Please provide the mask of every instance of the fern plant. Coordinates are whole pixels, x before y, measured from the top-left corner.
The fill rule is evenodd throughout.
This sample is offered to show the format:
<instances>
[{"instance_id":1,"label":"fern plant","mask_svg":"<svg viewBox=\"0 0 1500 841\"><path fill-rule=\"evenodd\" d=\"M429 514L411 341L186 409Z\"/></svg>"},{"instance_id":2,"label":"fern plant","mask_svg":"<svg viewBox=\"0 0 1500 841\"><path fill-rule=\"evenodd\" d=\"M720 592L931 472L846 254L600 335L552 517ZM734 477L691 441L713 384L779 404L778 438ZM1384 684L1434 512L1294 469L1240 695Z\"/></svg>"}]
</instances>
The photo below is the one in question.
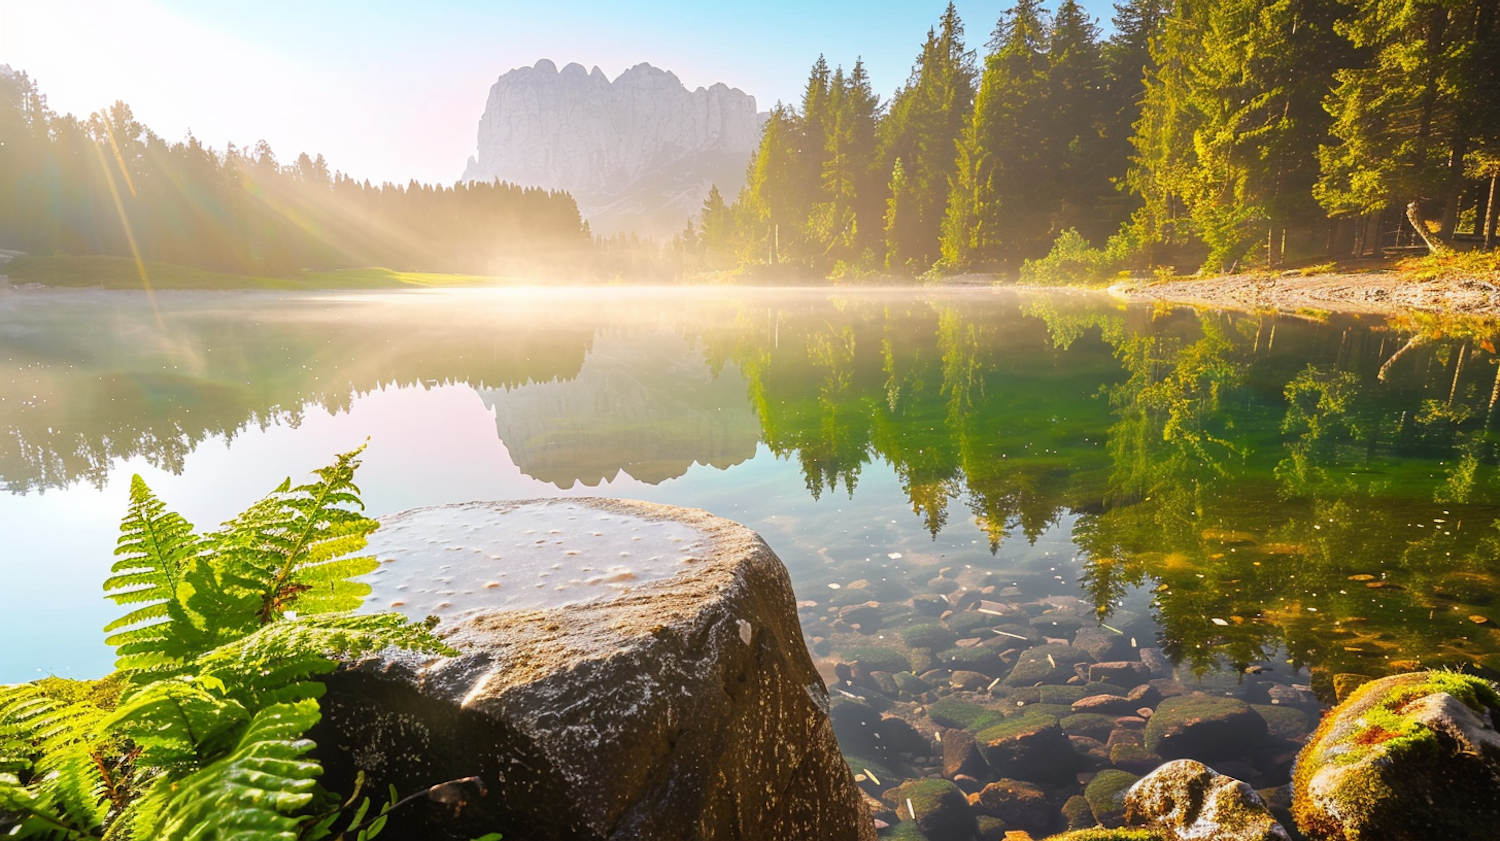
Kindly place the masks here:
<instances>
[{"instance_id":1,"label":"fern plant","mask_svg":"<svg viewBox=\"0 0 1500 841\"><path fill-rule=\"evenodd\" d=\"M398 614L355 615L370 588L356 578L376 568L375 558L357 555L378 523L365 517L353 478L363 446L315 472L313 481L294 487L289 480L219 529L202 535L155 497L138 475L134 479L106 595L127 612L104 629L116 651L116 674L90 684L57 679L0 687L0 835L64 839L227 839L292 841L330 836L347 804L320 787L307 733L319 720L320 676L332 671L340 659L394 646L422 652L452 653L427 623L413 623ZM363 838L373 833L360 827L369 804L367 797L347 825Z\"/></svg>"}]
</instances>

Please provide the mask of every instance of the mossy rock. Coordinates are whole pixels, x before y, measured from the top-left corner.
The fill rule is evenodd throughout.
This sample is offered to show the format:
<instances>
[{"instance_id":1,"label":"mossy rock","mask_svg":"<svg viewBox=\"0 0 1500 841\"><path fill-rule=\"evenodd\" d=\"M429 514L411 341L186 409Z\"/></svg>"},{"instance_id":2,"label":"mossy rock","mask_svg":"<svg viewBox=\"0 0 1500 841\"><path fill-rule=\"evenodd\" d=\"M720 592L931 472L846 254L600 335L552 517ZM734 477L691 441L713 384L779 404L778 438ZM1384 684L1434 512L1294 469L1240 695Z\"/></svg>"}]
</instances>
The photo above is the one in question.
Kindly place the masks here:
<instances>
[{"instance_id":1,"label":"mossy rock","mask_svg":"<svg viewBox=\"0 0 1500 841\"><path fill-rule=\"evenodd\" d=\"M1056 720L1073 714L1072 706L1064 704L1056 704L1038 703L1016 708L1008 713L1009 717L1038 714L1051 716Z\"/></svg>"},{"instance_id":2,"label":"mossy rock","mask_svg":"<svg viewBox=\"0 0 1500 841\"><path fill-rule=\"evenodd\" d=\"M955 638L973 637L979 629L992 627L999 622L999 618L973 610L956 611L943 622L956 634Z\"/></svg>"},{"instance_id":3,"label":"mossy rock","mask_svg":"<svg viewBox=\"0 0 1500 841\"><path fill-rule=\"evenodd\" d=\"M930 841L912 821L901 821L892 825L887 829L880 832L879 838L894 841Z\"/></svg>"},{"instance_id":4,"label":"mossy rock","mask_svg":"<svg viewBox=\"0 0 1500 841\"><path fill-rule=\"evenodd\" d=\"M905 783L884 793L882 799L896 808L898 816L909 813L908 808L915 811L915 825L929 841L969 841L977 831L975 818L962 791L952 782L936 778L926 778Z\"/></svg>"},{"instance_id":5,"label":"mossy rock","mask_svg":"<svg viewBox=\"0 0 1500 841\"><path fill-rule=\"evenodd\" d=\"M995 692L1002 692L1008 707L1042 703L1041 686L1006 687L1002 686L996 688Z\"/></svg>"},{"instance_id":6,"label":"mossy rock","mask_svg":"<svg viewBox=\"0 0 1500 841\"><path fill-rule=\"evenodd\" d=\"M933 690L932 685L908 671L902 671L892 674L892 678L899 692L914 695L919 695Z\"/></svg>"},{"instance_id":7,"label":"mossy rock","mask_svg":"<svg viewBox=\"0 0 1500 841\"><path fill-rule=\"evenodd\" d=\"M1067 829L1071 831L1086 829L1097 826L1097 822L1093 816L1091 808L1086 798L1081 795L1072 795L1063 805L1061 811L1065 821Z\"/></svg>"},{"instance_id":8,"label":"mossy rock","mask_svg":"<svg viewBox=\"0 0 1500 841\"><path fill-rule=\"evenodd\" d=\"M1092 828L1067 832L1059 835L1050 836L1042 841L1170 841L1164 834L1151 830L1119 828L1115 829L1099 828Z\"/></svg>"},{"instance_id":9,"label":"mossy rock","mask_svg":"<svg viewBox=\"0 0 1500 841\"><path fill-rule=\"evenodd\" d=\"M1092 659L1086 652L1063 644L1048 644L1033 647L1022 653L1004 683L1010 686L1029 686L1040 683L1055 684L1066 684L1068 680L1077 676L1076 665L1082 663L1091 663Z\"/></svg>"},{"instance_id":10,"label":"mossy rock","mask_svg":"<svg viewBox=\"0 0 1500 841\"><path fill-rule=\"evenodd\" d=\"M842 756L852 775L865 775L873 785L875 790L880 790L906 777L906 771L884 761L845 752Z\"/></svg>"},{"instance_id":11,"label":"mossy rock","mask_svg":"<svg viewBox=\"0 0 1500 841\"><path fill-rule=\"evenodd\" d=\"M981 815L976 818L977 830L977 838L981 841L1003 841L1009 828L1005 821L995 817L986 815Z\"/></svg>"},{"instance_id":12,"label":"mossy rock","mask_svg":"<svg viewBox=\"0 0 1500 841\"><path fill-rule=\"evenodd\" d=\"M978 812L1001 819L1014 828L1030 832L1044 832L1054 826L1057 814L1055 807L1049 804L1047 791L1034 783L1008 778L988 784L980 791L970 797L971 806Z\"/></svg>"},{"instance_id":13,"label":"mossy rock","mask_svg":"<svg viewBox=\"0 0 1500 841\"><path fill-rule=\"evenodd\" d=\"M1147 749L1167 759L1182 758L1207 759L1240 756L1264 745L1267 735L1266 721L1247 704L1237 699L1210 695L1194 694L1168 698L1160 704L1148 722L1145 733L1145 745Z\"/></svg>"},{"instance_id":14,"label":"mossy rock","mask_svg":"<svg viewBox=\"0 0 1500 841\"><path fill-rule=\"evenodd\" d=\"M1493 684L1476 677L1448 672L1420 672L1390 676L1362 685L1344 702L1327 714L1299 756L1294 779L1293 805L1298 826L1311 837L1336 841L1364 838L1398 841L1429 839L1472 841L1495 838L1500 818L1500 734L1494 726L1500 715L1500 695Z\"/></svg>"},{"instance_id":15,"label":"mossy rock","mask_svg":"<svg viewBox=\"0 0 1500 841\"><path fill-rule=\"evenodd\" d=\"M1106 742L1116 726L1115 717L1098 714L1083 713L1064 716L1059 722L1065 733L1070 736L1082 736Z\"/></svg>"},{"instance_id":16,"label":"mossy rock","mask_svg":"<svg viewBox=\"0 0 1500 841\"><path fill-rule=\"evenodd\" d=\"M950 648L959 637L954 631L944 624L935 622L910 625L899 632L902 641L912 648L926 648L936 650L942 650Z\"/></svg>"},{"instance_id":17,"label":"mossy rock","mask_svg":"<svg viewBox=\"0 0 1500 841\"><path fill-rule=\"evenodd\" d=\"M1101 694L1077 685L1062 685L1046 684L1036 688L1038 692L1038 702L1048 704L1070 705L1084 697L1094 694Z\"/></svg>"},{"instance_id":18,"label":"mossy rock","mask_svg":"<svg viewBox=\"0 0 1500 841\"><path fill-rule=\"evenodd\" d=\"M1141 778L1138 775L1115 769L1108 769L1099 772L1088 784L1084 793L1092 814L1099 825L1108 828L1117 828L1123 825L1126 795L1130 787Z\"/></svg>"},{"instance_id":19,"label":"mossy rock","mask_svg":"<svg viewBox=\"0 0 1500 841\"><path fill-rule=\"evenodd\" d=\"M1071 778L1079 764L1079 759L1066 735L1053 716L1042 714L1016 716L979 731L974 735L984 757L994 771L1000 776L1042 783L1062 782Z\"/></svg>"},{"instance_id":20,"label":"mossy rock","mask_svg":"<svg viewBox=\"0 0 1500 841\"><path fill-rule=\"evenodd\" d=\"M977 672L993 679L1004 676L1007 672L1007 668L995 650L984 646L976 646L969 648L950 648L939 652L936 656L942 667L954 670L965 670Z\"/></svg>"},{"instance_id":21,"label":"mossy rock","mask_svg":"<svg viewBox=\"0 0 1500 841\"><path fill-rule=\"evenodd\" d=\"M910 670L910 664L907 656L892 648L881 646L856 646L841 651L842 659L849 662L858 662L863 670L867 672L875 671L896 672Z\"/></svg>"},{"instance_id":22,"label":"mossy rock","mask_svg":"<svg viewBox=\"0 0 1500 841\"><path fill-rule=\"evenodd\" d=\"M1274 738L1298 743L1302 743L1313 728L1312 718L1304 710L1278 705L1250 705L1266 721L1269 734Z\"/></svg>"},{"instance_id":23,"label":"mossy rock","mask_svg":"<svg viewBox=\"0 0 1500 841\"><path fill-rule=\"evenodd\" d=\"M1129 695L1130 689L1111 682L1099 681L1084 684L1082 688L1083 692L1082 698L1094 695L1117 695L1123 697Z\"/></svg>"},{"instance_id":24,"label":"mossy rock","mask_svg":"<svg viewBox=\"0 0 1500 841\"><path fill-rule=\"evenodd\" d=\"M937 617L952 607L946 598L932 594L919 594L912 597L911 605L914 612L924 616Z\"/></svg>"},{"instance_id":25,"label":"mossy rock","mask_svg":"<svg viewBox=\"0 0 1500 841\"><path fill-rule=\"evenodd\" d=\"M957 699L948 698L929 705L927 709L928 715L934 722L947 727L969 729L972 723L984 715L994 712L993 710L981 705Z\"/></svg>"}]
</instances>

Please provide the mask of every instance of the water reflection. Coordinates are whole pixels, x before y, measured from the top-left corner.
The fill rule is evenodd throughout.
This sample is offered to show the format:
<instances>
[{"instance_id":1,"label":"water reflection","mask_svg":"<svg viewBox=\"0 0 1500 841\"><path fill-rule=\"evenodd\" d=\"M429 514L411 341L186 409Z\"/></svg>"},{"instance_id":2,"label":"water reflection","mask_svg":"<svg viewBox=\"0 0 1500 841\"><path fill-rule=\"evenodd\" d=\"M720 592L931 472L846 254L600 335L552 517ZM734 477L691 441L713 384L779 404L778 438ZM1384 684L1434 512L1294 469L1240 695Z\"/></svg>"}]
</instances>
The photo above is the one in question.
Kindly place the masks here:
<instances>
[{"instance_id":1,"label":"water reflection","mask_svg":"<svg viewBox=\"0 0 1500 841\"><path fill-rule=\"evenodd\" d=\"M1287 657L1300 667L1374 674L1419 663L1500 667L1500 639L1490 613L1499 587L1500 509L1495 503L1493 414L1500 385L1491 324L1296 318L1121 306L1101 296L1043 296L974 291L867 293L729 291L595 292L580 294L465 293L336 298L182 294L165 303L162 332L136 297L17 293L0 301L0 351L12 375L0 384L0 476L13 493L104 483L120 459L139 457L173 471L204 441L297 424L311 406L337 413L376 389L459 385L477 391L512 462L529 476L566 490L629 477L652 486L685 475L694 464L725 468L774 459L796 464L807 495L753 500L760 487L718 489L779 513L795 549L824 560L879 552L875 531L812 510L816 500L892 494L943 548L973 540L1001 558L1054 529L1068 530L1082 569L1078 591L1105 620L1130 593L1148 591L1164 649L1197 670ZM800 588L825 576L789 558ZM875 468L896 478L891 488L860 485Z\"/></svg>"}]
</instances>

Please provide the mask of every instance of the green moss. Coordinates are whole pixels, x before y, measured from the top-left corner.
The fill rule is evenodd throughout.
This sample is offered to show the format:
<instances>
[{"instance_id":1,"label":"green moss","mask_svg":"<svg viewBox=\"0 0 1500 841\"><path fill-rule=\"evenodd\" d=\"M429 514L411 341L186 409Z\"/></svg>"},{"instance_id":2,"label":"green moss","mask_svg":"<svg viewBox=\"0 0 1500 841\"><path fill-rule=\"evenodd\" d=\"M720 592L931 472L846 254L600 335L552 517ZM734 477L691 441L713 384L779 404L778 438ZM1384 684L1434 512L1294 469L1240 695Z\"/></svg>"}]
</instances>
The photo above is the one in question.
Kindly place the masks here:
<instances>
[{"instance_id":1,"label":"green moss","mask_svg":"<svg viewBox=\"0 0 1500 841\"><path fill-rule=\"evenodd\" d=\"M1071 736L1083 736L1105 742L1116 727L1114 717L1100 714L1088 713L1070 715L1062 717L1059 722L1065 733Z\"/></svg>"},{"instance_id":2,"label":"green moss","mask_svg":"<svg viewBox=\"0 0 1500 841\"><path fill-rule=\"evenodd\" d=\"M997 652L983 645L969 648L951 648L941 651L936 657L945 668L957 670L961 669L973 671L992 677L996 677L1004 673L1004 667Z\"/></svg>"},{"instance_id":3,"label":"green moss","mask_svg":"<svg viewBox=\"0 0 1500 841\"><path fill-rule=\"evenodd\" d=\"M1100 693L1087 691L1084 687L1076 685L1056 685L1049 684L1038 687L1038 699L1041 703L1069 705L1088 695Z\"/></svg>"},{"instance_id":4,"label":"green moss","mask_svg":"<svg viewBox=\"0 0 1500 841\"><path fill-rule=\"evenodd\" d=\"M900 635L903 641L909 646L916 648L927 648L937 650L948 649L958 639L958 635L950 628L940 623L923 623L910 626L901 630Z\"/></svg>"},{"instance_id":5,"label":"green moss","mask_svg":"<svg viewBox=\"0 0 1500 841\"><path fill-rule=\"evenodd\" d=\"M953 614L944 621L950 629L960 637L973 637L976 630L993 626L997 623L999 618L975 611L961 611Z\"/></svg>"},{"instance_id":6,"label":"green moss","mask_svg":"<svg viewBox=\"0 0 1500 841\"><path fill-rule=\"evenodd\" d=\"M880 833L880 838L896 841L928 841L926 836L919 830L914 822L909 820L896 823Z\"/></svg>"},{"instance_id":7,"label":"green moss","mask_svg":"<svg viewBox=\"0 0 1500 841\"><path fill-rule=\"evenodd\" d=\"M1299 709L1277 705L1251 705L1253 709L1266 721L1270 734L1275 737L1289 741L1301 742L1312 728L1311 716Z\"/></svg>"},{"instance_id":8,"label":"green moss","mask_svg":"<svg viewBox=\"0 0 1500 841\"><path fill-rule=\"evenodd\" d=\"M878 786L888 786L899 782L905 776L884 762L846 753L842 757L853 775L863 774L867 776L873 773L876 779L871 781Z\"/></svg>"},{"instance_id":9,"label":"green moss","mask_svg":"<svg viewBox=\"0 0 1500 841\"><path fill-rule=\"evenodd\" d=\"M858 661L865 671L880 671L893 672L907 671L910 665L907 656L891 648L880 646L856 646L841 651L842 658L846 661Z\"/></svg>"},{"instance_id":10,"label":"green moss","mask_svg":"<svg viewBox=\"0 0 1500 841\"><path fill-rule=\"evenodd\" d=\"M933 688L930 684L908 671L892 673L892 678L899 691L911 694L921 694L929 691Z\"/></svg>"},{"instance_id":11,"label":"green moss","mask_svg":"<svg viewBox=\"0 0 1500 841\"><path fill-rule=\"evenodd\" d=\"M1096 823L1087 799L1081 795L1072 795L1064 804L1061 810L1066 821L1068 830L1073 831L1094 827Z\"/></svg>"},{"instance_id":12,"label":"green moss","mask_svg":"<svg viewBox=\"0 0 1500 841\"><path fill-rule=\"evenodd\" d=\"M907 782L886 792L885 799L898 808L898 812L904 813L908 798L919 815L923 813L939 807L957 791L960 798L964 796L952 782L938 778L924 778Z\"/></svg>"},{"instance_id":13,"label":"green moss","mask_svg":"<svg viewBox=\"0 0 1500 841\"><path fill-rule=\"evenodd\" d=\"M1057 726L1057 720L1054 716L1044 713L1036 713L1016 716L984 728L976 733L976 740L982 744L999 741Z\"/></svg>"},{"instance_id":14,"label":"green moss","mask_svg":"<svg viewBox=\"0 0 1500 841\"><path fill-rule=\"evenodd\" d=\"M1096 820L1102 825L1107 826L1119 824L1124 817L1126 793L1141 778L1137 775L1114 769L1108 769L1099 772L1089 783L1085 790L1084 795Z\"/></svg>"},{"instance_id":15,"label":"green moss","mask_svg":"<svg viewBox=\"0 0 1500 841\"><path fill-rule=\"evenodd\" d=\"M950 698L941 700L928 707L928 715L934 721L945 726L960 728L968 728L972 722L982 715L992 711L987 708L974 703Z\"/></svg>"},{"instance_id":16,"label":"green moss","mask_svg":"<svg viewBox=\"0 0 1500 841\"><path fill-rule=\"evenodd\" d=\"M1062 834L1048 837L1042 841L1167 841L1166 836L1153 830L1135 829L1112 829L1092 828L1067 832Z\"/></svg>"},{"instance_id":17,"label":"green moss","mask_svg":"<svg viewBox=\"0 0 1500 841\"><path fill-rule=\"evenodd\" d=\"M1073 715L1071 706L1064 704L1057 704L1037 703L1015 708L1009 712L1009 717L1014 717L1022 715L1046 715L1056 719Z\"/></svg>"}]
</instances>

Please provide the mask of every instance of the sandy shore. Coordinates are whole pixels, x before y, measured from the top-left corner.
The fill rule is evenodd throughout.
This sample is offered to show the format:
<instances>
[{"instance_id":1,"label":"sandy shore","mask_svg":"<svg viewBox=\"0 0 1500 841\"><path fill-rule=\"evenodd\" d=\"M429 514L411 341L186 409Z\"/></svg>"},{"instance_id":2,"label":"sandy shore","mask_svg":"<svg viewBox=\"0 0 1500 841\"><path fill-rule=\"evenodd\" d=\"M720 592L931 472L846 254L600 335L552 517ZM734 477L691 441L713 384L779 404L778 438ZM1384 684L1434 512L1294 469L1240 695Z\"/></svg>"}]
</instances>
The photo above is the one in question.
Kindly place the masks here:
<instances>
[{"instance_id":1,"label":"sandy shore","mask_svg":"<svg viewBox=\"0 0 1500 841\"><path fill-rule=\"evenodd\" d=\"M1204 279L1164 281L1132 280L1111 285L1109 293L1126 300L1140 302L1156 301L1259 311L1297 312L1328 311L1394 315L1415 310L1450 314L1500 317L1500 289L1478 280L1453 280L1417 281L1393 272L1371 272L1363 273L1333 273L1302 276L1235 275Z\"/></svg>"}]
</instances>

